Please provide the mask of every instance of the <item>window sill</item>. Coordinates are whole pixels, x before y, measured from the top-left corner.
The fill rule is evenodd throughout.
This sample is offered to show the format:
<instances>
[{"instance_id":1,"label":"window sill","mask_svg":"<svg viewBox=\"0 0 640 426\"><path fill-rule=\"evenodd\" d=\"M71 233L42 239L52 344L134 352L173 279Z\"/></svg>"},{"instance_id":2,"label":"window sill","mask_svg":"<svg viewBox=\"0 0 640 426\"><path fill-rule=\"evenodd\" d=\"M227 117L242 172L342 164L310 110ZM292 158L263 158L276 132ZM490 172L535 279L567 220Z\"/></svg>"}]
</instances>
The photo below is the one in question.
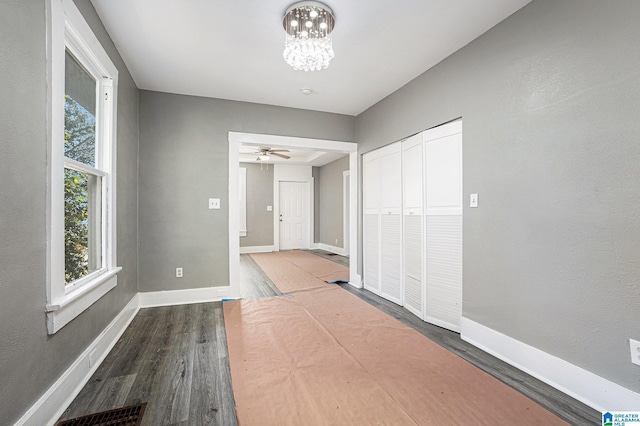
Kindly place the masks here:
<instances>
[{"instance_id":1,"label":"window sill","mask_svg":"<svg viewBox=\"0 0 640 426\"><path fill-rule=\"evenodd\" d=\"M46 305L47 327L49 335L54 334L88 308L117 285L117 273L121 271L122 267L116 267L95 278L92 282L88 283L77 289L69 293L62 299Z\"/></svg>"}]
</instances>

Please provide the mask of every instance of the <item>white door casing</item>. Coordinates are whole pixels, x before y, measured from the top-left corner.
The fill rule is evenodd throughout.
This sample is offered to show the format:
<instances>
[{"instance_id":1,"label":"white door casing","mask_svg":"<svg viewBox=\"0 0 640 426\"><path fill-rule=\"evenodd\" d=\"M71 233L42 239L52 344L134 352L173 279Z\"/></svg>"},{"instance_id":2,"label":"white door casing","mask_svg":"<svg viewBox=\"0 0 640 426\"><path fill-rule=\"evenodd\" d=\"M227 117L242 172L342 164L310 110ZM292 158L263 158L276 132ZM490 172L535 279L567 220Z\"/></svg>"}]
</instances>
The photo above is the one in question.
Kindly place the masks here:
<instances>
[{"instance_id":1,"label":"white door casing","mask_svg":"<svg viewBox=\"0 0 640 426\"><path fill-rule=\"evenodd\" d=\"M349 242L350 228L350 195L349 191L350 171L348 170L343 172L343 241L344 255L349 257L350 240Z\"/></svg>"}]
</instances>

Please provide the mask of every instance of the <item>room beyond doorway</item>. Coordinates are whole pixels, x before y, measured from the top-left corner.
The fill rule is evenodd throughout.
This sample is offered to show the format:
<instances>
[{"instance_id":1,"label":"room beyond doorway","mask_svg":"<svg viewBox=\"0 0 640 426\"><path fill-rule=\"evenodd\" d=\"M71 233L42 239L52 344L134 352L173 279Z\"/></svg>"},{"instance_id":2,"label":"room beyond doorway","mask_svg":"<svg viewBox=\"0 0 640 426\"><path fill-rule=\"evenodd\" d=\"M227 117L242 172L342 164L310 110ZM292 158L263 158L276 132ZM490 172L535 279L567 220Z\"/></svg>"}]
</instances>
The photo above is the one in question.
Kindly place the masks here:
<instances>
[{"instance_id":1,"label":"room beyond doorway","mask_svg":"<svg viewBox=\"0 0 640 426\"><path fill-rule=\"evenodd\" d=\"M351 178L349 182L349 195L350 211L357 212L357 147L356 143L295 137L234 132L229 132L229 268L229 276L230 284L228 297L235 297L239 295L239 258L240 250L238 238L239 234L239 198L235 195L239 193L239 177L240 145L246 145L276 147L315 149L330 152L349 154L349 168L351 172ZM349 242L351 259L350 266L350 275L349 282L353 285L359 287L361 281L357 269L357 215L350 215L350 228ZM280 250L279 244L274 241L274 250Z\"/></svg>"}]
</instances>

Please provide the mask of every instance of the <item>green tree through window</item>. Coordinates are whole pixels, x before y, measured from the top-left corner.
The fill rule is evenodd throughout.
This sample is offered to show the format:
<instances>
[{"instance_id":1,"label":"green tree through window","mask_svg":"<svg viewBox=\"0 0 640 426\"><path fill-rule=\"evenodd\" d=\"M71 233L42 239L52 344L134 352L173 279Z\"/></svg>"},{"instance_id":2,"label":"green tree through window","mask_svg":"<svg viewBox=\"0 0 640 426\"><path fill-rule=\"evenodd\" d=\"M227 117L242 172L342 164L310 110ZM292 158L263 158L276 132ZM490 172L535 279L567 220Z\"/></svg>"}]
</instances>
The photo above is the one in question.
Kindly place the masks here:
<instances>
[{"instance_id":1,"label":"green tree through window","mask_svg":"<svg viewBox=\"0 0 640 426\"><path fill-rule=\"evenodd\" d=\"M91 258L89 237L90 233L89 222L90 185L95 181L97 177L65 167L64 174L65 252L65 280L67 284L85 276L97 268L91 268ZM69 96L65 94L65 125L64 152L66 157L91 166L95 165L95 117L81 105Z\"/></svg>"}]
</instances>

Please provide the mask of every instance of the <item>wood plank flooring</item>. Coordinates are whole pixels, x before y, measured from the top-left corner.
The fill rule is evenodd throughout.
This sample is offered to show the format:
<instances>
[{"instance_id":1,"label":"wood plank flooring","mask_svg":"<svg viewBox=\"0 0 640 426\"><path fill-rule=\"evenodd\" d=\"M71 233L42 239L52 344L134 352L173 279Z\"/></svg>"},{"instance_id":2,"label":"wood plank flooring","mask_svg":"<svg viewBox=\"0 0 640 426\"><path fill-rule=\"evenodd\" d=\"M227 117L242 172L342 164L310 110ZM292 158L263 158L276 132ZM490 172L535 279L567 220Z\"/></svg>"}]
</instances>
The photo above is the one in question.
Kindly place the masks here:
<instances>
[{"instance_id":1,"label":"wood plank flooring","mask_svg":"<svg viewBox=\"0 0 640 426\"><path fill-rule=\"evenodd\" d=\"M282 294L268 276L266 275L249 254L240 254L240 294L242 298L253 297L272 297Z\"/></svg>"},{"instance_id":2,"label":"wood plank flooring","mask_svg":"<svg viewBox=\"0 0 640 426\"><path fill-rule=\"evenodd\" d=\"M237 421L230 374L224 322L221 302L141 309L112 351L63 415L62 420L142 402L149 402L141 424L150 426L167 425L236 425Z\"/></svg>"},{"instance_id":3,"label":"wood plank flooring","mask_svg":"<svg viewBox=\"0 0 640 426\"><path fill-rule=\"evenodd\" d=\"M302 250L308 252L327 259L331 260L336 263L349 267L349 257L340 255L323 250L317 249L312 250Z\"/></svg>"},{"instance_id":4,"label":"wood plank flooring","mask_svg":"<svg viewBox=\"0 0 640 426\"><path fill-rule=\"evenodd\" d=\"M222 302L141 309L112 351L62 416L62 420L142 402L149 402L142 425L164 426L237 425L234 398L231 383ZM423 322L405 309L367 291L356 289L347 284L342 287L502 381L530 398L573 425L600 425L600 413L528 375L463 341L458 334ZM241 276L243 297L268 297L281 294L249 255L241 255ZM314 250L312 252L342 264L349 259L341 256L329 256Z\"/></svg>"}]
</instances>

